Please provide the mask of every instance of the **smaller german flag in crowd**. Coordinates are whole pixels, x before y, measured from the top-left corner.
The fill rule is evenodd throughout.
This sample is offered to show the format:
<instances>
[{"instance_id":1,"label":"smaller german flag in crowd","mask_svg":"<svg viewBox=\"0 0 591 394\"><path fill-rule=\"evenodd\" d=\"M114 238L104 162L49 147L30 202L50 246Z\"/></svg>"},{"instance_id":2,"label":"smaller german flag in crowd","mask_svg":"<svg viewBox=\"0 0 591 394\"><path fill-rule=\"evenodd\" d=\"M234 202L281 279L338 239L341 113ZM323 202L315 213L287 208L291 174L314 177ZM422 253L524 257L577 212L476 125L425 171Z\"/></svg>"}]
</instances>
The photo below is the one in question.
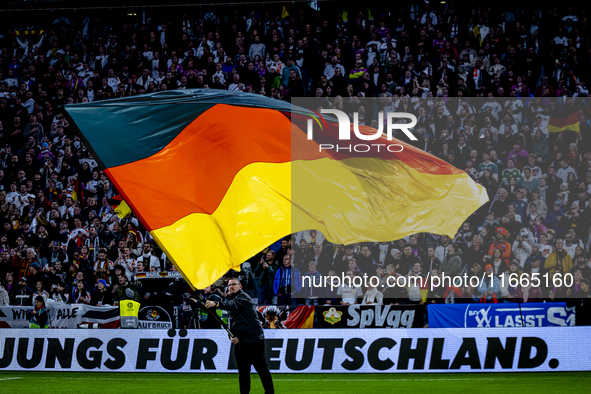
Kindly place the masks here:
<instances>
[{"instance_id":1,"label":"smaller german flag in crowd","mask_svg":"<svg viewBox=\"0 0 591 394\"><path fill-rule=\"evenodd\" d=\"M117 195L108 200L109 205L113 208L114 211L117 216L122 219L132 212L131 208L129 206L123 199L121 195Z\"/></svg>"}]
</instances>

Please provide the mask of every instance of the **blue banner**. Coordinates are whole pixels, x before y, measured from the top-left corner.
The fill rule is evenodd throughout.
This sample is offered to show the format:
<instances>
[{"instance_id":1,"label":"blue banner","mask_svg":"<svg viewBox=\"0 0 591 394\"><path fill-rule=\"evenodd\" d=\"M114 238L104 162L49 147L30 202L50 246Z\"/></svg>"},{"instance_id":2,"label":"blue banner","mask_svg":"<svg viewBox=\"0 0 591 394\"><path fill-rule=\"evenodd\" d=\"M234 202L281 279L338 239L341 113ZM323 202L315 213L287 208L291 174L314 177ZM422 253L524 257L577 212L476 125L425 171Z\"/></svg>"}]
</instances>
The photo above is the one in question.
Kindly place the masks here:
<instances>
[{"instance_id":1,"label":"blue banner","mask_svg":"<svg viewBox=\"0 0 591 394\"><path fill-rule=\"evenodd\" d=\"M553 303L510 303L488 304L473 303L465 304L429 304L428 309L428 320L429 328L500 327L524 327L575 326L575 307L567 308L565 301Z\"/></svg>"}]
</instances>

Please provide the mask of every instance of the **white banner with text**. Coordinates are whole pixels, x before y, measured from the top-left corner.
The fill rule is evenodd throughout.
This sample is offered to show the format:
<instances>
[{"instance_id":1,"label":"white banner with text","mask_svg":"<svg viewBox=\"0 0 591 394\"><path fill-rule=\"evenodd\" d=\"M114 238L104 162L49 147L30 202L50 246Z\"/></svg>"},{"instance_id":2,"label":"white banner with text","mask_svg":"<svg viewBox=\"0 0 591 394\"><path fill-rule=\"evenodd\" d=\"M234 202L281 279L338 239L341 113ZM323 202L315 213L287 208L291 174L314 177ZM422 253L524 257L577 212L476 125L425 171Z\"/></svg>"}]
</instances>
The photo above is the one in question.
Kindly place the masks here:
<instances>
[{"instance_id":1,"label":"white banner with text","mask_svg":"<svg viewBox=\"0 0 591 394\"><path fill-rule=\"evenodd\" d=\"M586 353L575 349L591 349L591 327L541 327L534 328L402 329L393 330L375 329L352 329L266 330L266 354L271 372L300 373L457 372L560 371L591 371L591 360ZM218 330L57 330L39 331L4 329L0 341L0 370L131 372L237 372L232 346L225 332Z\"/></svg>"}]
</instances>

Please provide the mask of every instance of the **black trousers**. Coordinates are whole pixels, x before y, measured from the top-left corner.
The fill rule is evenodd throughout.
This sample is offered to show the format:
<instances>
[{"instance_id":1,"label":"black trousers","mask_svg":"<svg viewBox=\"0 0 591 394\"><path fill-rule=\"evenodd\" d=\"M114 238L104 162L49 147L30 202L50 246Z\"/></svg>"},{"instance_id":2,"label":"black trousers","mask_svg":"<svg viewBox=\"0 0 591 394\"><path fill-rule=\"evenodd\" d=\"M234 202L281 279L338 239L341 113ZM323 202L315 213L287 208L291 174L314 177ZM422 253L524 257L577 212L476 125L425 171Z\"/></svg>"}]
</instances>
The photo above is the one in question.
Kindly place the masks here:
<instances>
[{"instance_id":1,"label":"black trousers","mask_svg":"<svg viewBox=\"0 0 591 394\"><path fill-rule=\"evenodd\" d=\"M250 374L252 365L259 375L266 394L275 394L272 378L266 361L264 339L253 343L243 343L239 342L237 346L235 346L234 353L239 373L239 378L240 394L246 394L250 393L251 383L251 379Z\"/></svg>"}]
</instances>

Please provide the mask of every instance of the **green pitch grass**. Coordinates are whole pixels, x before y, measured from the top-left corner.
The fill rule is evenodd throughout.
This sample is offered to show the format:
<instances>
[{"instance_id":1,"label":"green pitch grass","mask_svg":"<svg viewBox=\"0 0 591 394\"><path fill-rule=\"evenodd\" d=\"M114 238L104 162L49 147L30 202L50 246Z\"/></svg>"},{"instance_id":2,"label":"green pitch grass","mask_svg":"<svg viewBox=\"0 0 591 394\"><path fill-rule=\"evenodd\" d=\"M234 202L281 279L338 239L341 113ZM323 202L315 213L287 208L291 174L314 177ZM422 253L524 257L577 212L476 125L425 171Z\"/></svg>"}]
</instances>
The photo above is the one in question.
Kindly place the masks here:
<instances>
[{"instance_id":1,"label":"green pitch grass","mask_svg":"<svg viewBox=\"0 0 591 394\"><path fill-rule=\"evenodd\" d=\"M398 392L439 393L450 393L457 394L474 392L479 394L488 393L533 393L537 394L567 392L579 393L587 391L591 382L591 372L556 372L552 373L489 373L435 374L273 374L276 392L280 394L324 393L334 394L353 393L357 394ZM32 393L86 394L95 393L122 393L126 394L137 393L145 394L152 393L204 393L211 394L238 393L238 374L173 374L151 373L108 373L12 372L0 371L0 393ZM258 376L253 374L251 394L264 393ZM382 388L389 391L375 391Z\"/></svg>"}]
</instances>

